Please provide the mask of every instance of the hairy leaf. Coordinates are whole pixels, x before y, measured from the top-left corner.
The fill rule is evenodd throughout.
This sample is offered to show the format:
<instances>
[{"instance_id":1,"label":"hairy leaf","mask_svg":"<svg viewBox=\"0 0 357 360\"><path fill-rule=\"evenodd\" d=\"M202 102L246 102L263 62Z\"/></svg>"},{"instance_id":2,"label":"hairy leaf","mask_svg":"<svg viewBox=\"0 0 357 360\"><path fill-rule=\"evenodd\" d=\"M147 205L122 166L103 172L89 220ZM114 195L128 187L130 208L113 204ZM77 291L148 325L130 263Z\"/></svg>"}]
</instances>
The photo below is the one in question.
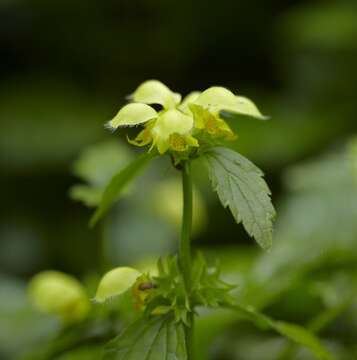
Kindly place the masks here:
<instances>
[{"instance_id":1,"label":"hairy leaf","mask_svg":"<svg viewBox=\"0 0 357 360\"><path fill-rule=\"evenodd\" d=\"M113 204L118 198L121 193L125 188L138 174L148 163L153 157L151 154L143 154L136 159L118 173L114 175L109 183L106 187L102 196L102 198L96 211L92 217L89 224L93 227L96 223Z\"/></svg>"},{"instance_id":2,"label":"hairy leaf","mask_svg":"<svg viewBox=\"0 0 357 360\"><path fill-rule=\"evenodd\" d=\"M272 240L272 222L275 215L275 211L270 198L271 193L266 183L263 178L263 172L247 159L234 151L226 148L217 147L208 150L204 155L208 169L212 185L224 207L229 207L237 223L242 222L247 232L265 249L271 248Z\"/></svg>"},{"instance_id":3,"label":"hairy leaf","mask_svg":"<svg viewBox=\"0 0 357 360\"><path fill-rule=\"evenodd\" d=\"M186 348L184 327L182 323L175 322L172 316L156 316L148 319L144 318L139 319L126 329L116 338L107 344L103 358L105 360L136 360L140 359L147 360L187 360Z\"/></svg>"},{"instance_id":4,"label":"hairy leaf","mask_svg":"<svg viewBox=\"0 0 357 360\"><path fill-rule=\"evenodd\" d=\"M230 308L241 313L246 318L264 328L271 329L277 332L297 344L307 348L319 359L324 360L332 360L335 358L325 348L317 337L311 332L303 327L298 325L280 321L276 321L248 306L238 304L231 306L227 306Z\"/></svg>"}]
</instances>

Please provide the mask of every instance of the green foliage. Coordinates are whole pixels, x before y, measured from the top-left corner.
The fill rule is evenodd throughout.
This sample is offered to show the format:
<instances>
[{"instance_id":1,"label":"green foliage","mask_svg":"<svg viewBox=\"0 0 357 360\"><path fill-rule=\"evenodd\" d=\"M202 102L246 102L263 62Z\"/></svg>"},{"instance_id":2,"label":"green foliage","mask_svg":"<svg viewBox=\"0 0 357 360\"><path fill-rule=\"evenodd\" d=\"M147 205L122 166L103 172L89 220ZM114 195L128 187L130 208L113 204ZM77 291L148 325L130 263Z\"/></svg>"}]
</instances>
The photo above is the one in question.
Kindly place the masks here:
<instances>
[{"instance_id":1,"label":"green foliage","mask_svg":"<svg viewBox=\"0 0 357 360\"><path fill-rule=\"evenodd\" d=\"M130 183L149 162L153 158L153 154L142 154L130 164L113 176L111 180L105 189L100 203L98 206L98 208L92 217L90 223L93 227L96 223L113 204L117 200L119 196L123 191Z\"/></svg>"},{"instance_id":2,"label":"green foliage","mask_svg":"<svg viewBox=\"0 0 357 360\"><path fill-rule=\"evenodd\" d=\"M165 312L173 312L175 316L175 321L181 321L190 326L188 313L193 311L183 277L179 267L177 256L171 256L164 258L160 258L158 262L158 276L153 278L156 286L151 296L148 300L147 306L147 310L149 313Z\"/></svg>"},{"instance_id":3,"label":"green foliage","mask_svg":"<svg viewBox=\"0 0 357 360\"><path fill-rule=\"evenodd\" d=\"M318 268L328 264L332 264L355 261L356 255L354 250L357 231L357 225L355 220L357 215L357 188L353 174L353 158L344 150L338 152L326 155L316 160L294 167L288 171L285 178L286 184L290 191L290 196L281 206L281 214L275 234L275 246L270 253L263 256L255 266L254 276L262 282L272 280L270 292L275 283L282 282L282 276L287 279L288 284L294 275L300 276L311 268ZM313 212L314 216L309 212Z\"/></svg>"},{"instance_id":4,"label":"green foliage","mask_svg":"<svg viewBox=\"0 0 357 360\"><path fill-rule=\"evenodd\" d=\"M270 199L270 191L264 180L262 171L247 159L234 151L224 148L213 148L205 152L203 156L206 162L213 188L217 192L221 202L224 207L229 207L237 223L242 222L247 232L265 249L270 249L272 242L272 221L275 216L275 211Z\"/></svg>"},{"instance_id":5,"label":"green foliage","mask_svg":"<svg viewBox=\"0 0 357 360\"><path fill-rule=\"evenodd\" d=\"M131 325L121 333L118 337L107 344L103 360L136 360L140 359L155 360L186 360L187 358L185 335L183 324L175 321L171 314L162 316L153 316L149 318L143 317Z\"/></svg>"},{"instance_id":6,"label":"green foliage","mask_svg":"<svg viewBox=\"0 0 357 360\"><path fill-rule=\"evenodd\" d=\"M253 321L260 327L274 330L283 336L289 339L299 345L301 345L309 349L318 359L325 360L334 360L333 356L328 352L315 335L314 335L303 327L297 325L284 322L280 321L276 321L257 311L251 307L237 304L230 307L235 310L236 310L249 320Z\"/></svg>"},{"instance_id":7,"label":"green foliage","mask_svg":"<svg viewBox=\"0 0 357 360\"><path fill-rule=\"evenodd\" d=\"M86 346L67 352L64 354L56 358L55 360L97 360L101 357L102 353L102 346L94 345L90 346Z\"/></svg>"},{"instance_id":8,"label":"green foliage","mask_svg":"<svg viewBox=\"0 0 357 360\"><path fill-rule=\"evenodd\" d=\"M199 253L195 260L192 271L191 290L192 303L196 306L214 307L218 307L222 304L234 303L233 297L229 294L236 286L227 283L221 279L219 266L208 266L206 261L202 254Z\"/></svg>"},{"instance_id":9,"label":"green foliage","mask_svg":"<svg viewBox=\"0 0 357 360\"><path fill-rule=\"evenodd\" d=\"M154 277L153 280L155 287L152 292L146 303L146 307L147 313L173 312L175 316L175 321L181 321L190 327L189 313L194 311L196 306L217 307L224 303L233 303L233 299L229 294L231 290L235 287L224 282L220 277L220 273L217 267L208 267L203 255L199 253L194 261L192 269L192 276L189 291L185 286L184 280L179 267L177 256L170 256L165 258L161 258L158 263L158 276Z\"/></svg>"},{"instance_id":10,"label":"green foliage","mask_svg":"<svg viewBox=\"0 0 357 360\"><path fill-rule=\"evenodd\" d=\"M34 346L40 347L57 336L60 330L60 322L55 318L37 311L26 297L26 288L25 284L18 280L1 276L0 277L0 358L11 359L31 351Z\"/></svg>"},{"instance_id":11,"label":"green foliage","mask_svg":"<svg viewBox=\"0 0 357 360\"><path fill-rule=\"evenodd\" d=\"M90 207L95 206L100 202L105 186L115 174L129 164L133 157L129 149L118 141L111 140L99 143L91 146L84 150L80 156L73 165L73 173L87 184L82 184L74 185L70 190L71 197L75 200L82 201L85 205Z\"/></svg>"},{"instance_id":12,"label":"green foliage","mask_svg":"<svg viewBox=\"0 0 357 360\"><path fill-rule=\"evenodd\" d=\"M134 140L128 141L134 145L143 146L152 143L149 152L128 163L130 156L126 149L121 152L117 143L106 143L95 146L83 153L74 166L74 173L88 184L72 187L71 196L89 206L97 205L97 209L90 221L91 227L105 214L128 186L157 153L150 150L156 147L161 156L168 152L175 168L181 171L183 200L178 211L174 207L174 217L179 218L182 211L182 230L179 255L162 258L158 263L158 276L153 276L148 273L141 273L128 267L120 267L108 272L100 282L94 301L104 303L109 309L122 308L116 301L119 295L124 299L123 303L130 304L138 311L134 322L115 339L106 346L105 359L192 359L192 337L196 307L208 307L233 306L234 300L230 293L234 287L224 282L217 267L209 267L201 253L192 261L190 240L192 231L193 191L191 170L191 159L203 156L208 167L212 184L224 206L229 206L237 223L242 222L246 230L264 248L270 248L272 239L272 222L275 212L270 200L270 191L263 179L263 173L247 159L231 150L223 148L209 148L209 144L234 139L235 135L221 117L221 110L229 111L230 116L244 115L265 119L253 102L245 97L237 96L223 87L212 87L201 93L190 94L178 108L181 99L180 95L172 92L159 81L149 81L142 84L132 96L133 103L124 106L107 126L114 128L144 124L144 128ZM57 341L44 352L44 357L60 354L72 356L71 345L81 354L79 345L75 343L80 338L75 337ZM52 286L55 290L55 301L62 294L58 278ZM165 109L158 112L146 104L160 103ZM85 321L81 318L73 333L78 332ZM202 144L203 152L190 148L197 148ZM161 202L164 195L159 195Z\"/></svg>"}]
</instances>

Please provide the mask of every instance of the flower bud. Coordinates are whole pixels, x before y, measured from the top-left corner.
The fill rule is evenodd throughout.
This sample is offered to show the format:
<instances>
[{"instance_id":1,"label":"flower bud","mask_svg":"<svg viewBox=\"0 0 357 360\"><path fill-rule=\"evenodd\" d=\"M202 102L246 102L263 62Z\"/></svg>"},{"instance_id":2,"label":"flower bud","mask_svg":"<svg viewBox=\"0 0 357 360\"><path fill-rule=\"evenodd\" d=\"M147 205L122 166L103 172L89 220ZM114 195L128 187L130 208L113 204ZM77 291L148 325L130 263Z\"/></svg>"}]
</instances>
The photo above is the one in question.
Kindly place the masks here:
<instances>
[{"instance_id":1,"label":"flower bud","mask_svg":"<svg viewBox=\"0 0 357 360\"><path fill-rule=\"evenodd\" d=\"M69 323L81 321L87 316L90 308L90 304L84 288L80 282L72 276L56 271L44 271L34 276L29 285L29 296L32 303L42 312L59 316L64 322Z\"/></svg>"},{"instance_id":2,"label":"flower bud","mask_svg":"<svg viewBox=\"0 0 357 360\"><path fill-rule=\"evenodd\" d=\"M132 268L128 267L118 267L106 273L102 278L98 286L97 292L94 300L97 302L102 303L110 299L123 293L133 286L133 285L137 279L141 274L140 272Z\"/></svg>"}]
</instances>

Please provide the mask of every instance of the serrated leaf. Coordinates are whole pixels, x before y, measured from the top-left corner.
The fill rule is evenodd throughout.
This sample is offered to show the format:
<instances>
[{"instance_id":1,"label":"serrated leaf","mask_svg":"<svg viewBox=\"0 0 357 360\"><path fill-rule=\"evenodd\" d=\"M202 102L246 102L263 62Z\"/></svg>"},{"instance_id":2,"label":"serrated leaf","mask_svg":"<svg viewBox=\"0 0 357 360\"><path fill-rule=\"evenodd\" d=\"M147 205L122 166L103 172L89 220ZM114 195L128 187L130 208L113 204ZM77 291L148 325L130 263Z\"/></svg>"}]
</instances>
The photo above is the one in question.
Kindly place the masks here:
<instances>
[{"instance_id":1,"label":"serrated leaf","mask_svg":"<svg viewBox=\"0 0 357 360\"><path fill-rule=\"evenodd\" d=\"M104 190L101 201L99 204L97 209L90 221L90 226L94 226L96 223L105 213L113 204L118 198L121 193L125 188L139 173L148 163L153 157L151 154L147 153L140 156L123 169L113 176L111 180Z\"/></svg>"},{"instance_id":2,"label":"serrated leaf","mask_svg":"<svg viewBox=\"0 0 357 360\"><path fill-rule=\"evenodd\" d=\"M245 317L249 320L264 328L275 330L277 332L281 335L289 339L295 343L308 349L319 359L324 360L334 360L334 358L315 335L311 332L303 327L298 325L280 321L276 321L261 313L249 306L246 306L239 304L232 306L227 306L230 308L241 313Z\"/></svg>"},{"instance_id":3,"label":"serrated leaf","mask_svg":"<svg viewBox=\"0 0 357 360\"><path fill-rule=\"evenodd\" d=\"M136 360L140 359L151 360L186 360L187 358L184 327L182 323L175 322L172 316L156 316L149 318L142 318L133 323L116 338L106 345L103 360Z\"/></svg>"},{"instance_id":4,"label":"serrated leaf","mask_svg":"<svg viewBox=\"0 0 357 360\"><path fill-rule=\"evenodd\" d=\"M271 193L266 183L263 178L263 172L246 158L234 151L226 148L216 147L208 150L203 156L208 167L209 175L213 188L217 192L221 202L224 207L229 207L237 223L242 222L244 227L250 236L254 237L257 242L265 249L270 248L272 243L272 222L275 216L275 211L270 198Z\"/></svg>"}]
</instances>

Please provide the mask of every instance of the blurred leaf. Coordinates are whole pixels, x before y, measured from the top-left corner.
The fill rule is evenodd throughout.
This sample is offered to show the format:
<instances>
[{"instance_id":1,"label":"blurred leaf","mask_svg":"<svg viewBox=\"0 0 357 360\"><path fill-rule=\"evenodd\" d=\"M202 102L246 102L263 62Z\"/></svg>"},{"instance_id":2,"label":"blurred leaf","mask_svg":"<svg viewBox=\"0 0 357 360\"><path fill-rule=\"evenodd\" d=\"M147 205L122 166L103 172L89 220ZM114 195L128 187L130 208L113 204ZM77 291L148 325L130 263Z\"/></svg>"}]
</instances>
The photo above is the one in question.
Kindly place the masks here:
<instances>
[{"instance_id":1,"label":"blurred leaf","mask_svg":"<svg viewBox=\"0 0 357 360\"><path fill-rule=\"evenodd\" d=\"M81 347L81 348L66 352L66 353L60 356L55 358L55 360L96 360L100 359L103 351L103 347L101 346L96 345L88 346L90 345L83 347Z\"/></svg>"},{"instance_id":2,"label":"blurred leaf","mask_svg":"<svg viewBox=\"0 0 357 360\"><path fill-rule=\"evenodd\" d=\"M105 249L106 257L110 260L113 265L118 264L129 264L131 265L139 260L144 260L147 258L157 259L158 256L167 254L174 250L177 237L177 232L170 225L141 208L135 200L138 197L134 196L133 201L127 202L124 211L112 211L106 221L106 225L104 230L105 242Z\"/></svg>"},{"instance_id":3,"label":"blurred leaf","mask_svg":"<svg viewBox=\"0 0 357 360\"><path fill-rule=\"evenodd\" d=\"M235 152L231 150L223 148L213 148L203 154L209 171L210 180L215 191L217 192L221 202L224 207L229 207L237 223L243 222L245 228L249 235L254 237L259 244L265 249L270 248L272 243L272 221L275 216L275 211L271 202L269 189L263 178L263 172L247 159Z\"/></svg>"},{"instance_id":4,"label":"blurred leaf","mask_svg":"<svg viewBox=\"0 0 357 360\"><path fill-rule=\"evenodd\" d=\"M73 165L73 173L80 178L93 186L100 187L104 187L115 173L117 173L119 169L123 168L133 159L133 155L127 146L123 144L118 140L111 140L103 142L91 146L85 149Z\"/></svg>"},{"instance_id":5,"label":"blurred leaf","mask_svg":"<svg viewBox=\"0 0 357 360\"><path fill-rule=\"evenodd\" d=\"M117 174L113 176L113 177L105 189L100 203L96 211L92 217L89 224L93 227L96 223L113 204L117 200L119 196L125 188L153 158L153 155L146 153L140 156L122 170Z\"/></svg>"},{"instance_id":6,"label":"blurred leaf","mask_svg":"<svg viewBox=\"0 0 357 360\"><path fill-rule=\"evenodd\" d=\"M26 289L25 284L17 280L10 278L0 277L0 358L11 358L22 355L33 348L45 344L50 341L59 333L60 327L60 323L54 317L45 315L37 311L32 307L27 299Z\"/></svg>"},{"instance_id":7,"label":"blurred leaf","mask_svg":"<svg viewBox=\"0 0 357 360\"><path fill-rule=\"evenodd\" d=\"M70 196L75 200L82 201L86 206L91 207L98 205L102 197L105 186L108 183L112 176L127 165L131 161L133 156L127 147L118 141L110 140L93 145L84 150L73 165L73 173L80 178L88 183L88 185L74 185L70 190Z\"/></svg>"},{"instance_id":8,"label":"blurred leaf","mask_svg":"<svg viewBox=\"0 0 357 360\"><path fill-rule=\"evenodd\" d=\"M326 303L326 309L319 313L309 321L306 327L312 332L316 334L320 333L332 323L355 302L355 300L357 291L356 274L338 273L324 283L318 283L316 287L318 291L322 295L323 299ZM278 360L284 360L293 357L297 350L296 344L286 344L286 346L281 349ZM343 357L339 356L335 357L339 359Z\"/></svg>"},{"instance_id":9,"label":"blurred leaf","mask_svg":"<svg viewBox=\"0 0 357 360\"><path fill-rule=\"evenodd\" d=\"M301 326L280 321L276 321L257 311L251 307L238 304L233 306L228 307L239 312L245 317L249 320L253 321L259 326L265 328L272 329L296 343L309 349L318 359L325 360L333 360L334 358L325 348L321 343L318 338L309 331Z\"/></svg>"},{"instance_id":10,"label":"blurred leaf","mask_svg":"<svg viewBox=\"0 0 357 360\"><path fill-rule=\"evenodd\" d=\"M70 195L73 200L77 200L83 202L86 206L90 207L94 207L99 203L101 199L103 194L103 190L100 188L96 188L91 186L85 185L75 185L71 187L70 191Z\"/></svg>"},{"instance_id":11,"label":"blurred leaf","mask_svg":"<svg viewBox=\"0 0 357 360\"><path fill-rule=\"evenodd\" d=\"M338 151L323 156L317 159L305 162L304 164L295 166L286 172L285 177L285 183L288 188L294 191L326 191L348 186L349 188L352 184L351 180L353 176L351 162L346 151Z\"/></svg>"},{"instance_id":12,"label":"blurred leaf","mask_svg":"<svg viewBox=\"0 0 357 360\"><path fill-rule=\"evenodd\" d=\"M348 158L349 158L351 162L354 180L354 182L356 185L357 187L357 138L356 136L348 142L347 150L348 152Z\"/></svg>"},{"instance_id":13,"label":"blurred leaf","mask_svg":"<svg viewBox=\"0 0 357 360\"><path fill-rule=\"evenodd\" d=\"M350 263L356 260L355 246L356 248L357 225L356 221L357 215L357 187L354 182L351 165L345 151L342 151L308 163L297 166L291 169L286 177L288 186L293 190L280 208L280 215L275 234L275 245L270 253L263 256L256 263L253 276L262 284L277 280L281 281L282 277L287 277L286 285L295 275L299 276L313 267L317 267L327 263L338 264Z\"/></svg>"},{"instance_id":14,"label":"blurred leaf","mask_svg":"<svg viewBox=\"0 0 357 360\"><path fill-rule=\"evenodd\" d=\"M232 311L222 308L215 308L217 309L199 307L197 310L198 315L195 321L195 334L194 338L195 352L198 360L205 360L210 358L209 355L211 349L215 344L215 339L227 329L231 329L237 321L237 316L232 316Z\"/></svg>"},{"instance_id":15,"label":"blurred leaf","mask_svg":"<svg viewBox=\"0 0 357 360\"><path fill-rule=\"evenodd\" d=\"M103 359L108 360L135 360L139 359L154 360L164 360L168 359L185 360L187 359L184 328L182 323L176 323L171 316L158 316L150 318L141 318L130 326L121 334L107 345L105 349L105 354Z\"/></svg>"}]
</instances>

